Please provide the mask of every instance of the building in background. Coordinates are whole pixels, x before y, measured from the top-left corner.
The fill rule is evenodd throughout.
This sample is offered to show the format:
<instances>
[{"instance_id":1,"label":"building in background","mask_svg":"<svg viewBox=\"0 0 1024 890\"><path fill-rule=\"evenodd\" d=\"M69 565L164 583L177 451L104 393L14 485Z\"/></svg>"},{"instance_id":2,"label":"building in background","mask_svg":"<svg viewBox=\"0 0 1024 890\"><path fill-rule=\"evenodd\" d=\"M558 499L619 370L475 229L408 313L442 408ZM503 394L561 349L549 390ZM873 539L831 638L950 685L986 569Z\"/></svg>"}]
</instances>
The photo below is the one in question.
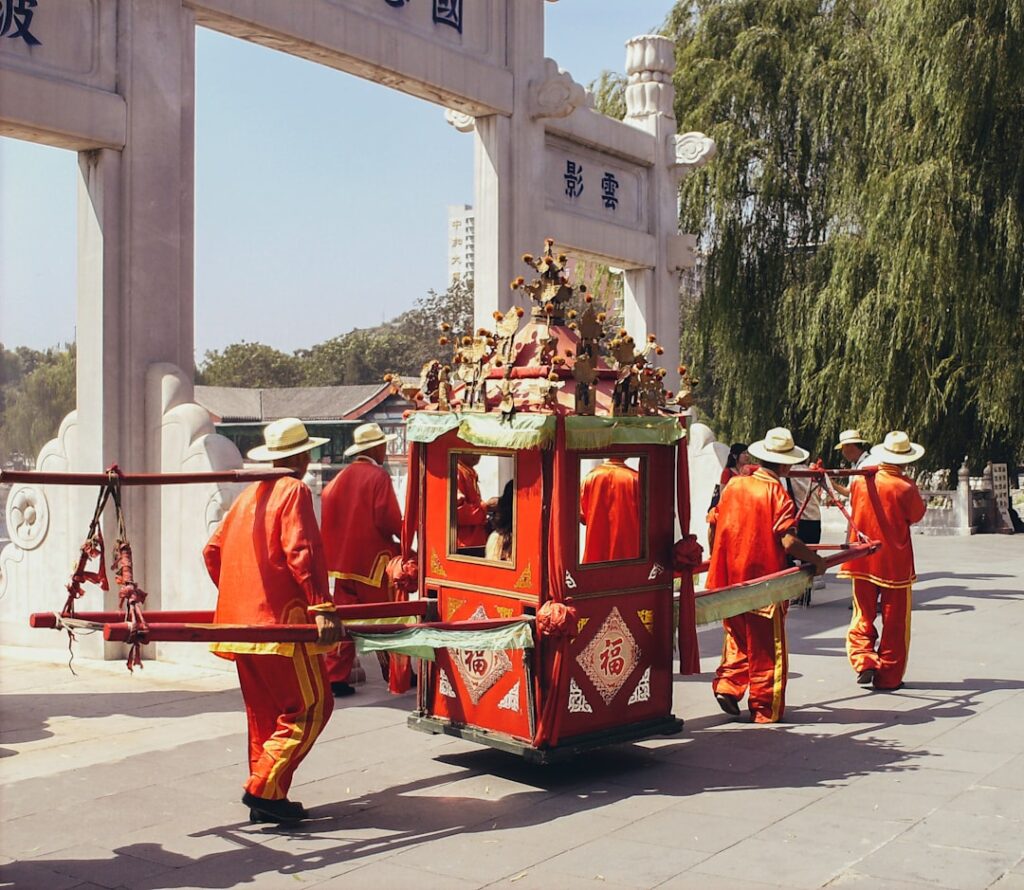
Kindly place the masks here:
<instances>
[{"instance_id":1,"label":"building in background","mask_svg":"<svg viewBox=\"0 0 1024 890\"><path fill-rule=\"evenodd\" d=\"M475 217L473 207L469 205L448 205L448 255L449 283L460 281L473 281L475 270Z\"/></svg>"}]
</instances>

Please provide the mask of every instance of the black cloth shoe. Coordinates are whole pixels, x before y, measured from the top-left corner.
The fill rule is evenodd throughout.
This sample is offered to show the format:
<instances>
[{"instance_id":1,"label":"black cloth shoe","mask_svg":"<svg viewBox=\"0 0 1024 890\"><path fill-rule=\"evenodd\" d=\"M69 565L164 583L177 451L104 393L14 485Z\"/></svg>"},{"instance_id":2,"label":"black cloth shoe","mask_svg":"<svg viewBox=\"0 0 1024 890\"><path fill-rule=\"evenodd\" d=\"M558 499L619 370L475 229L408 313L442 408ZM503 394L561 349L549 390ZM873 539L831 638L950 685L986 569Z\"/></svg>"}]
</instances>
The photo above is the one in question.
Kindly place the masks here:
<instances>
[{"instance_id":1,"label":"black cloth shoe","mask_svg":"<svg viewBox=\"0 0 1024 890\"><path fill-rule=\"evenodd\" d=\"M857 683L863 686L872 685L875 678L875 669L867 669L857 674Z\"/></svg>"},{"instance_id":2,"label":"black cloth shoe","mask_svg":"<svg viewBox=\"0 0 1024 890\"><path fill-rule=\"evenodd\" d=\"M346 697L355 694L356 690L353 686L346 682L332 682L330 685L334 697Z\"/></svg>"},{"instance_id":3,"label":"black cloth shoe","mask_svg":"<svg viewBox=\"0 0 1024 890\"><path fill-rule=\"evenodd\" d=\"M290 801L286 799L272 799L262 798L245 791L241 801L250 808L250 820L256 822L285 823L297 822L308 818L308 812L300 803Z\"/></svg>"},{"instance_id":4,"label":"black cloth shoe","mask_svg":"<svg viewBox=\"0 0 1024 890\"><path fill-rule=\"evenodd\" d=\"M738 701L734 696L723 693L716 693L715 698L722 710L726 713L732 716L739 716L740 712Z\"/></svg>"}]
</instances>

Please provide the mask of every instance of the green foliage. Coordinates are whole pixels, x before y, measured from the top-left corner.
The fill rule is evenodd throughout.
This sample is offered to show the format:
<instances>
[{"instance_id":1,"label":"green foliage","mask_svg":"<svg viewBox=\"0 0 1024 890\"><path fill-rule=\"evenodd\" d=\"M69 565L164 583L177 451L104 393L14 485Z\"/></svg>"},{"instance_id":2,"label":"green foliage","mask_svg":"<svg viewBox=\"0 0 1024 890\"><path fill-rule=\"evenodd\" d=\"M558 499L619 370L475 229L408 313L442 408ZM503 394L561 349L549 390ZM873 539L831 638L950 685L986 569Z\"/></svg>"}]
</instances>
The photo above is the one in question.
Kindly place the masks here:
<instances>
[{"instance_id":1,"label":"green foliage","mask_svg":"<svg viewBox=\"0 0 1024 890\"><path fill-rule=\"evenodd\" d=\"M257 388L263 387L323 386L380 383L387 372L416 376L425 362L436 355L439 324L447 320L457 332L471 330L473 322L472 282L453 283L446 292L428 291L427 295L417 300L414 307L392 320L374 328L356 329L290 355L263 344L243 342L226 347L223 351L209 351L197 372L197 382L208 385Z\"/></svg>"},{"instance_id":2,"label":"green foliage","mask_svg":"<svg viewBox=\"0 0 1024 890\"><path fill-rule=\"evenodd\" d=\"M56 435L62 419L76 407L76 358L74 345L42 352L21 347L9 352L0 345L0 465L17 458L33 460L45 443Z\"/></svg>"},{"instance_id":3,"label":"green foliage","mask_svg":"<svg viewBox=\"0 0 1024 890\"><path fill-rule=\"evenodd\" d=\"M203 365L197 374L197 382L206 385L232 387L289 387L299 385L302 378L302 370L298 358L261 343L243 342L226 347L222 352L217 350L209 351L205 354Z\"/></svg>"},{"instance_id":4,"label":"green foliage","mask_svg":"<svg viewBox=\"0 0 1024 890\"><path fill-rule=\"evenodd\" d=\"M697 313L696 362L715 399L710 408L723 438L756 438L769 425L788 424L819 452L825 454L840 429L857 425L877 439L891 428L904 428L929 448L928 464L950 467L963 456L1020 455L1024 438L1024 243L1024 77L1024 2L1020 0L891 0L737 0L727 3L700 1L677 4L665 28L677 41L677 114L681 131L704 129L719 148L714 162L683 182L681 215L684 230L699 232L706 255L703 296Z\"/></svg>"},{"instance_id":5,"label":"green foliage","mask_svg":"<svg viewBox=\"0 0 1024 890\"><path fill-rule=\"evenodd\" d=\"M625 75L607 70L603 70L597 79L591 82L588 89L594 95L594 108L601 113L619 120L624 119L626 114L625 91L627 80Z\"/></svg>"}]
</instances>

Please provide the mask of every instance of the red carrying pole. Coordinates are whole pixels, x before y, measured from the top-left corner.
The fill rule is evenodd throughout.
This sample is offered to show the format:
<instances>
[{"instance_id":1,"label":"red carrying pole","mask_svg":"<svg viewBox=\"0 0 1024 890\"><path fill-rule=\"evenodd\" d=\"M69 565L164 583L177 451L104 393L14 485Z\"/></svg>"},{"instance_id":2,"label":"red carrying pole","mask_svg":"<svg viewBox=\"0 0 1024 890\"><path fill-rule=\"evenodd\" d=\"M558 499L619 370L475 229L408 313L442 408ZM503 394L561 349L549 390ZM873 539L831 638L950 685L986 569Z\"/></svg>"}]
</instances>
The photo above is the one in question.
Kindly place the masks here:
<instances>
[{"instance_id":1,"label":"red carrying pole","mask_svg":"<svg viewBox=\"0 0 1024 890\"><path fill-rule=\"evenodd\" d=\"M431 604L425 600L390 602L345 605L337 607L338 616L345 621L364 619L396 617L421 617L427 614ZM144 616L148 624L212 624L214 614L213 610L194 610L190 611L147 611ZM102 611L98 612L76 612L72 617L78 620L101 624L124 624L125 615L123 611ZM53 612L30 614L29 623L32 628L57 628L60 616Z\"/></svg>"},{"instance_id":2,"label":"red carrying pole","mask_svg":"<svg viewBox=\"0 0 1024 890\"><path fill-rule=\"evenodd\" d=\"M875 552L881 547L881 543L877 541L869 542L840 547L833 555L823 556L826 567L833 567L847 561L865 556ZM812 570L810 564L802 564L787 569L724 588L722 587L704 590L696 594L696 598L711 595L725 589L747 586L793 574L800 571L808 573ZM835 545L816 545L815 549L830 548Z\"/></svg>"},{"instance_id":3,"label":"red carrying pole","mask_svg":"<svg viewBox=\"0 0 1024 890\"><path fill-rule=\"evenodd\" d=\"M844 477L863 476L868 477L874 476L878 470L878 466L869 466L856 469L833 469L817 468L799 469L793 468L789 469L787 475L795 477L807 477L816 478L824 476L841 478Z\"/></svg>"},{"instance_id":4,"label":"red carrying pole","mask_svg":"<svg viewBox=\"0 0 1024 890\"><path fill-rule=\"evenodd\" d=\"M167 474L153 473L115 473L116 477L122 486L236 482L247 482L273 480L288 476L298 476L294 470L268 467L261 468ZM71 473L12 470L0 470L0 483L14 483L18 482L40 484L75 485L106 485L110 480L110 473Z\"/></svg>"},{"instance_id":5,"label":"red carrying pole","mask_svg":"<svg viewBox=\"0 0 1024 890\"><path fill-rule=\"evenodd\" d=\"M231 625L174 623L149 623L145 630L140 630L125 622L105 624L103 630L104 639L113 642L196 642L315 643L318 635L316 626L312 624ZM348 632L366 634L391 634L418 627L449 629L482 630L505 626L523 619L492 619L470 622L438 622L413 625L393 624L361 624L345 625Z\"/></svg>"}]
</instances>

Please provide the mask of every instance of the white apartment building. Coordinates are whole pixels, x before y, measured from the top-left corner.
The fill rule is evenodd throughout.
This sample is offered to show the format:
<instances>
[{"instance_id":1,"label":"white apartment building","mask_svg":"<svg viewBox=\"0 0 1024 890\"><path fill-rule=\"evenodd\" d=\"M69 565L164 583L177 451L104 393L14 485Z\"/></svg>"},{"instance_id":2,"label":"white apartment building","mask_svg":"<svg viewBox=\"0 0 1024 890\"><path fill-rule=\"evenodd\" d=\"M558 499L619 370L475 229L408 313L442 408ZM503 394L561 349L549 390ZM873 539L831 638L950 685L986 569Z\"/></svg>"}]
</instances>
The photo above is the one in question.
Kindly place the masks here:
<instances>
[{"instance_id":1,"label":"white apartment building","mask_svg":"<svg viewBox=\"0 0 1024 890\"><path fill-rule=\"evenodd\" d=\"M475 265L475 215L472 205L448 205L448 258L449 282L474 279Z\"/></svg>"}]
</instances>

